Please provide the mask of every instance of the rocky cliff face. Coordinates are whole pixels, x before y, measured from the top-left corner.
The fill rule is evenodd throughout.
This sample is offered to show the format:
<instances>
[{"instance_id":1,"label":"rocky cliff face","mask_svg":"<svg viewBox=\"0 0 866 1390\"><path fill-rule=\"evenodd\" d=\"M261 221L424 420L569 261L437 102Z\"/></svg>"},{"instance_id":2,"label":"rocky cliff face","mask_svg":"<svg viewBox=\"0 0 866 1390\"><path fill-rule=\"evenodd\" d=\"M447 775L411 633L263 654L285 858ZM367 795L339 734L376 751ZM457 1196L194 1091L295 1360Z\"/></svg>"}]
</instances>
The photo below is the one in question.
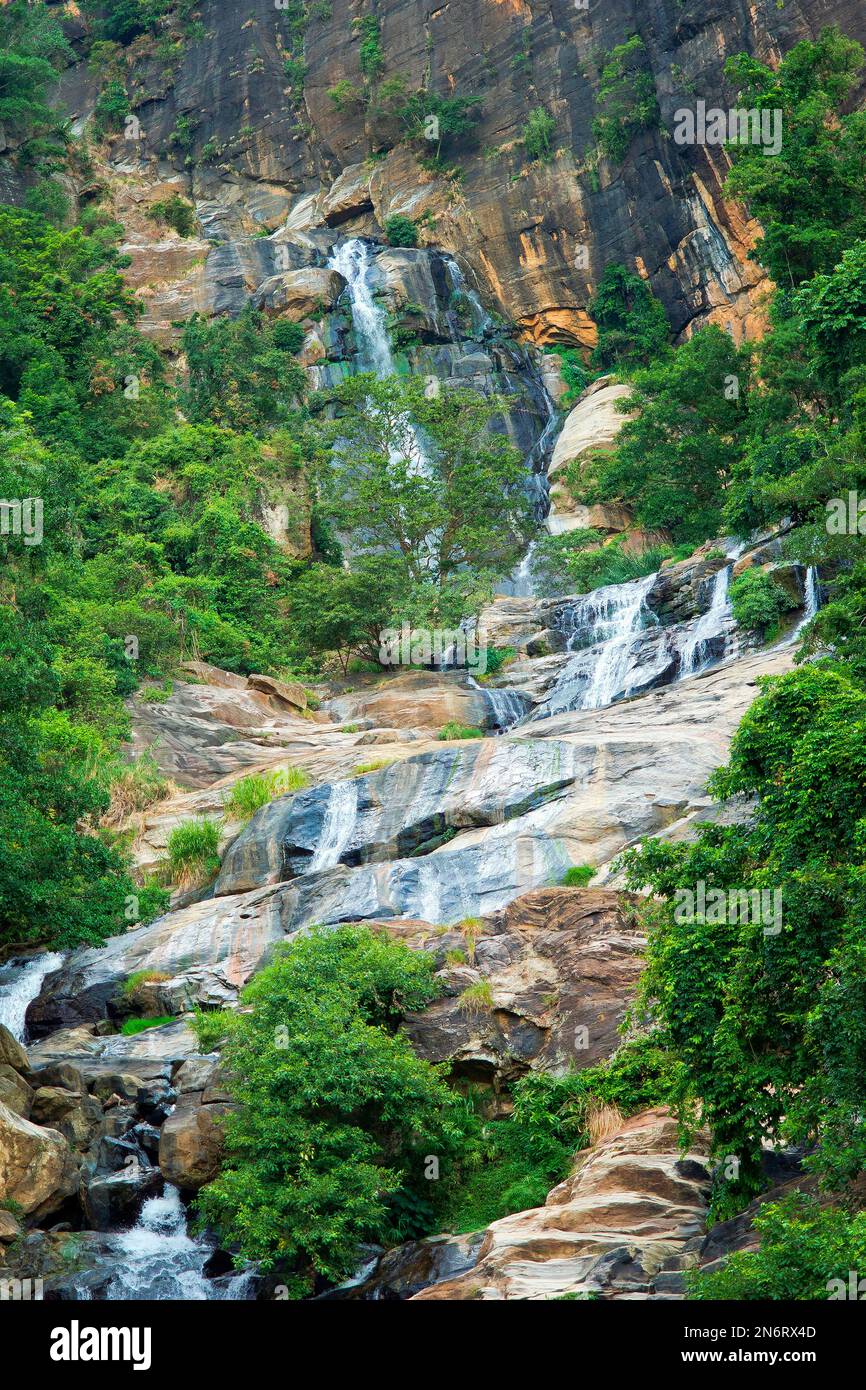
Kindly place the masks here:
<instances>
[{"instance_id":1,"label":"rocky cliff face","mask_svg":"<svg viewBox=\"0 0 866 1390\"><path fill-rule=\"evenodd\" d=\"M241 9L225 0L202 0L197 38L183 38L168 58L143 37L128 51L128 86L140 138L113 140L105 168L134 254L133 272L155 330L163 333L193 308L226 310L278 272L289 275L288 297L297 312L330 292L322 267L329 236L365 233L380 237L386 217L398 213L423 219L422 241L458 256L482 298L528 342L590 344L594 336L586 305L606 261L616 258L638 269L664 303L676 334L711 320L748 334L760 311L760 272L746 257L756 230L743 211L721 196L728 162L721 149L676 145L671 137L676 109L701 101L728 107L735 95L723 79L724 60L742 50L770 63L795 42L836 21L851 36L866 40L866 11L855 0L656 0L650 5L624 0L580 8L570 0L468 0L445 6L434 0L342 0L310 5L302 43L292 37L287 6L252 0ZM596 155L593 128L602 56L635 33L642 38L660 109L660 128L639 132L621 165ZM383 106L381 85L399 79L407 90L479 98L481 118L470 142L459 147L459 179L424 170ZM169 187L193 198L202 229L196 242L156 236L140 212ZM81 124L92 110L99 80L83 61L63 75L58 100ZM540 106L553 118L550 162L530 161L521 140L530 111ZM362 72L360 19L377 21L381 62L373 80ZM275 266L273 245L255 238L282 228L289 258ZM82 35L83 21L70 16L70 33ZM356 96L333 100L339 85ZM296 59L287 78L285 59L293 51Z\"/></svg>"}]
</instances>

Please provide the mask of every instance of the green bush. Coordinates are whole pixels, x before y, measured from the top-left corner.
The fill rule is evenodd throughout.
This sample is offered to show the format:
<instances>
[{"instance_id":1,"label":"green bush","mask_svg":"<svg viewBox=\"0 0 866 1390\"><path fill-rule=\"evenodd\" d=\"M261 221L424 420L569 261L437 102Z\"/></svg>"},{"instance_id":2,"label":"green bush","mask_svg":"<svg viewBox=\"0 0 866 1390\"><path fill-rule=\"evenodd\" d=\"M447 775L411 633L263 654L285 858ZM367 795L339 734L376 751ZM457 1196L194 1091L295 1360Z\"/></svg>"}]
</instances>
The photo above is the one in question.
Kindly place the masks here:
<instances>
[{"instance_id":1,"label":"green bush","mask_svg":"<svg viewBox=\"0 0 866 1390\"><path fill-rule=\"evenodd\" d=\"M552 157L552 139L556 126L555 118L541 105L532 110L522 130L521 136L526 154L529 159L547 161Z\"/></svg>"},{"instance_id":2,"label":"green bush","mask_svg":"<svg viewBox=\"0 0 866 1390\"><path fill-rule=\"evenodd\" d=\"M186 886L196 882L205 882L218 872L220 862L218 852L221 828L219 823L205 819L197 819L182 823L170 832L167 843L167 863L164 869L169 881Z\"/></svg>"},{"instance_id":3,"label":"green bush","mask_svg":"<svg viewBox=\"0 0 866 1390\"><path fill-rule=\"evenodd\" d=\"M384 226L385 235L390 245L396 247L404 247L415 248L418 243L418 232L416 224L410 219L400 214L394 214L386 219Z\"/></svg>"},{"instance_id":4,"label":"green bush","mask_svg":"<svg viewBox=\"0 0 866 1390\"><path fill-rule=\"evenodd\" d=\"M181 236L185 238L195 235L197 228L197 222L194 207L178 194L173 194L167 198L153 202L148 209L147 215L152 220L164 223L170 226Z\"/></svg>"},{"instance_id":5,"label":"green bush","mask_svg":"<svg viewBox=\"0 0 866 1390\"><path fill-rule=\"evenodd\" d=\"M438 731L437 738L442 741L484 738L484 731L476 727L462 725L456 721L449 721Z\"/></svg>"},{"instance_id":6,"label":"green bush","mask_svg":"<svg viewBox=\"0 0 866 1390\"><path fill-rule=\"evenodd\" d=\"M436 1225L431 1202L444 1184L424 1182L425 1155L437 1154L446 1162L460 1132L451 1118L454 1102L437 1069L417 1057L399 1029L404 1011L421 1008L437 995L433 958L363 927L342 927L336 930L315 929L280 950L275 962L258 973L242 993L244 1011L224 1020L227 1038L222 1054L233 1096L244 1107L226 1122L227 1156L220 1176L198 1195L199 1212L241 1259L256 1259L264 1269L275 1268L296 1297L307 1292L317 1274L336 1282L355 1269L361 1242L400 1239ZM206 1014L196 1022L202 1046L212 1046L220 1030Z\"/></svg>"},{"instance_id":7,"label":"green bush","mask_svg":"<svg viewBox=\"0 0 866 1390\"><path fill-rule=\"evenodd\" d=\"M295 792L309 786L310 776L301 768L287 767L280 769L253 774L242 778L233 786L224 806L226 814L232 820L248 820L264 805L275 799Z\"/></svg>"},{"instance_id":8,"label":"green bush","mask_svg":"<svg viewBox=\"0 0 866 1390\"><path fill-rule=\"evenodd\" d=\"M703 1273L698 1270L687 1275L688 1298L696 1300L749 1301L814 1301L851 1298L849 1272L866 1269L866 1210L852 1214L836 1207L821 1206L814 1198L797 1193L781 1202L763 1205L753 1223L760 1236L760 1246L756 1251L732 1253L719 1271Z\"/></svg>"},{"instance_id":9,"label":"green bush","mask_svg":"<svg viewBox=\"0 0 866 1390\"><path fill-rule=\"evenodd\" d=\"M661 119L654 79L644 41L637 35L632 35L626 42L615 47L607 54L602 67L598 97L598 113L593 122L593 132L603 153L614 162L622 163L635 136L641 130L657 127Z\"/></svg>"},{"instance_id":10,"label":"green bush","mask_svg":"<svg viewBox=\"0 0 866 1390\"><path fill-rule=\"evenodd\" d=\"M771 575L758 568L750 568L731 583L729 594L733 615L738 625L747 631L756 633L763 637L769 630L774 629L784 608L790 606L785 591Z\"/></svg>"},{"instance_id":11,"label":"green bush","mask_svg":"<svg viewBox=\"0 0 866 1390\"><path fill-rule=\"evenodd\" d=\"M591 880L597 871L595 867L591 866L573 866L566 871L561 881L562 885L568 887L582 887L588 885Z\"/></svg>"}]
</instances>

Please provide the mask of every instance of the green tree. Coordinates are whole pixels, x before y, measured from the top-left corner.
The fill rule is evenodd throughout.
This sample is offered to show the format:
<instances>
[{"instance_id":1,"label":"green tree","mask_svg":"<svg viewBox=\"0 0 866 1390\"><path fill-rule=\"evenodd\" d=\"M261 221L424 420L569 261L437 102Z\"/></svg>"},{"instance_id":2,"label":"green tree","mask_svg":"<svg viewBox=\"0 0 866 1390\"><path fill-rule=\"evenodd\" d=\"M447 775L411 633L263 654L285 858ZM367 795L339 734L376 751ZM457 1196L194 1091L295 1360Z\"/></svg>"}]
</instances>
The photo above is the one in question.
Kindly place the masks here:
<instances>
[{"instance_id":1,"label":"green tree","mask_svg":"<svg viewBox=\"0 0 866 1390\"><path fill-rule=\"evenodd\" d=\"M189 374L188 384L182 396L185 412L193 422L210 422L238 430L273 426L294 416L305 387L304 373L285 346L285 338L267 318L248 307L236 319L222 318L209 319L197 314L191 317L184 328L183 345L187 357Z\"/></svg>"},{"instance_id":2,"label":"green tree","mask_svg":"<svg viewBox=\"0 0 866 1390\"><path fill-rule=\"evenodd\" d=\"M660 119L655 83L645 44L639 35L632 35L623 43L614 47L606 56L601 69L597 103L597 113L592 126L593 133L603 153L614 162L622 163L634 138L640 131L657 127Z\"/></svg>"},{"instance_id":3,"label":"green tree","mask_svg":"<svg viewBox=\"0 0 866 1390\"><path fill-rule=\"evenodd\" d=\"M669 351L631 377L634 393L624 406L635 415L624 424L613 449L567 471L566 480L573 495L591 501L616 500L632 508L637 522L649 529L667 528L676 541L701 541L719 532L725 489L744 446L748 422L750 356L719 329L709 325L675 351Z\"/></svg>"},{"instance_id":4,"label":"green tree","mask_svg":"<svg viewBox=\"0 0 866 1390\"><path fill-rule=\"evenodd\" d=\"M714 1208L728 1216L761 1187L761 1144L793 1140L815 1150L806 1163L835 1187L857 1175L866 1159L866 994L863 860L866 789L859 759L851 754L866 736L866 695L843 668L821 662L761 683L763 692L745 716L735 736L728 765L709 784L718 798L756 798L754 817L743 825L703 827L693 846L648 841L624 856L630 886L649 885L664 903L651 936L642 999L668 1037L685 1072L677 1103L686 1121L708 1123L717 1155L737 1155L740 1175L719 1177ZM741 911L741 893L766 892L761 912ZM706 911L684 911L698 884L704 884ZM737 896L721 902L709 896L717 889Z\"/></svg>"},{"instance_id":5,"label":"green tree","mask_svg":"<svg viewBox=\"0 0 866 1390\"><path fill-rule=\"evenodd\" d=\"M552 140L556 128L555 118L541 105L531 111L522 131L522 140L526 154L529 159L546 161L550 159L553 153Z\"/></svg>"},{"instance_id":6,"label":"green tree","mask_svg":"<svg viewBox=\"0 0 866 1390\"><path fill-rule=\"evenodd\" d=\"M337 1282L355 1267L360 1243L392 1239L401 1211L414 1210L417 1223L432 1222L430 1191L438 1185L424 1181L425 1154L448 1156L459 1131L449 1120L451 1097L436 1068L416 1057L399 1028L404 1013L430 1002L437 994L432 958L361 926L313 931L283 949L273 964L260 971L243 992L244 1012L216 1021L205 1014L203 1028L208 1045L224 1020L228 1039L222 1054L232 1094L244 1107L227 1121L227 1158L220 1176L199 1194L199 1211L243 1257L279 1270L295 1296L303 1296L317 1275Z\"/></svg>"},{"instance_id":7,"label":"green tree","mask_svg":"<svg viewBox=\"0 0 866 1390\"><path fill-rule=\"evenodd\" d=\"M738 104L747 108L782 112L783 149L774 158L766 158L760 145L730 146L734 166L726 184L728 193L745 200L765 231L750 254L763 263L779 286L797 287L817 272L829 272L852 241L866 237L866 112L841 110L856 82L864 59L861 45L828 26L815 42L803 41L792 48L775 70L744 54L731 59L726 66L727 76L739 86Z\"/></svg>"},{"instance_id":8,"label":"green tree","mask_svg":"<svg viewBox=\"0 0 866 1390\"><path fill-rule=\"evenodd\" d=\"M621 264L609 263L605 268L596 291L587 308L597 327L598 342L592 356L592 365L603 370L619 367L628 369L647 364L665 348L669 339L669 328L663 307L642 279Z\"/></svg>"},{"instance_id":9,"label":"green tree","mask_svg":"<svg viewBox=\"0 0 866 1390\"><path fill-rule=\"evenodd\" d=\"M433 618L448 624L466 612L470 597L484 587L484 575L505 574L516 563L532 530L532 517L522 458L513 445L492 428L503 404L462 388L427 397L419 380L394 378L382 381L361 374L337 386L333 396L342 411L338 424L342 439L321 479L323 501L338 530L348 535L351 553L390 553L400 562L406 594L412 589Z\"/></svg>"}]
</instances>

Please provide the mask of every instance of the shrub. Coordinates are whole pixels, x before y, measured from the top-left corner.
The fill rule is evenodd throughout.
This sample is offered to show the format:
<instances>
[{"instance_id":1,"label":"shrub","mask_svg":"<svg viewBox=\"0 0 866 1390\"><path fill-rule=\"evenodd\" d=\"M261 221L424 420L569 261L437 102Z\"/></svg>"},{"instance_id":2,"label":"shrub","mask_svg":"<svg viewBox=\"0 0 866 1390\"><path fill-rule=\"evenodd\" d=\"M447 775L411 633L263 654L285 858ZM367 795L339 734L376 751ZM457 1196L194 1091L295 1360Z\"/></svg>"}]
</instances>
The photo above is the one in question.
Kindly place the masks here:
<instances>
[{"instance_id":1,"label":"shrub","mask_svg":"<svg viewBox=\"0 0 866 1390\"><path fill-rule=\"evenodd\" d=\"M729 594L733 616L739 626L762 637L771 629L775 627L784 608L788 606L787 594L770 574L758 568L750 568L731 584Z\"/></svg>"},{"instance_id":2,"label":"shrub","mask_svg":"<svg viewBox=\"0 0 866 1390\"><path fill-rule=\"evenodd\" d=\"M459 997L458 1006L463 1012L469 1015L474 1015L490 1011L493 1006L492 988L488 980L483 980L466 988Z\"/></svg>"},{"instance_id":3,"label":"shrub","mask_svg":"<svg viewBox=\"0 0 866 1390\"><path fill-rule=\"evenodd\" d=\"M385 235L390 245L396 247L416 247L418 243L418 233L416 224L410 219L400 214L394 214L386 219L384 226Z\"/></svg>"},{"instance_id":4,"label":"shrub","mask_svg":"<svg viewBox=\"0 0 866 1390\"><path fill-rule=\"evenodd\" d=\"M654 79L644 42L638 35L633 35L624 43L613 48L607 55L602 68L598 99L598 113L593 123L593 132L603 153L618 164L622 162L635 135L640 131L658 126L660 117Z\"/></svg>"},{"instance_id":5,"label":"shrub","mask_svg":"<svg viewBox=\"0 0 866 1390\"><path fill-rule=\"evenodd\" d=\"M112 765L110 785L110 806L101 819L101 825L115 827L122 825L132 814L145 810L170 796L174 788L172 782L163 775L152 755L146 752L130 763Z\"/></svg>"},{"instance_id":6,"label":"shrub","mask_svg":"<svg viewBox=\"0 0 866 1390\"><path fill-rule=\"evenodd\" d=\"M485 736L484 731L476 727L462 725L456 721L449 721L438 731L437 738L443 741L481 738Z\"/></svg>"},{"instance_id":7,"label":"shrub","mask_svg":"<svg viewBox=\"0 0 866 1390\"><path fill-rule=\"evenodd\" d=\"M185 886L206 882L218 872L220 862L218 852L220 836L220 824L204 819L186 821L171 831L167 844L168 858L165 869L168 881Z\"/></svg>"},{"instance_id":8,"label":"shrub","mask_svg":"<svg viewBox=\"0 0 866 1390\"><path fill-rule=\"evenodd\" d=\"M310 779L305 770L293 766L254 774L242 778L234 785L224 805L227 816L234 820L248 820L264 805L276 798L290 794L309 786Z\"/></svg>"},{"instance_id":9,"label":"shrub","mask_svg":"<svg viewBox=\"0 0 866 1390\"><path fill-rule=\"evenodd\" d=\"M337 1281L355 1269L362 1241L382 1242L435 1227L431 1202L444 1185L424 1181L424 1155L448 1155L458 1132L448 1117L456 1106L437 1069L416 1056L399 1028L404 1011L421 1008L438 994L432 958L361 926L311 931L280 950L275 962L258 973L241 995L244 1011L220 1020L228 1036L223 1051L231 1092L242 1108L226 1121L227 1156L220 1176L198 1195L199 1212L238 1253L237 1260L256 1259L265 1270L277 1266L293 1296L306 1294L317 1275ZM207 1015L197 1015L194 1025L205 1048L219 1038L219 1026Z\"/></svg>"},{"instance_id":10,"label":"shrub","mask_svg":"<svg viewBox=\"0 0 866 1390\"><path fill-rule=\"evenodd\" d=\"M688 1296L695 1300L730 1300L813 1301L849 1296L849 1272L866 1269L866 1210L852 1215L837 1207L821 1207L815 1199L799 1192L779 1203L764 1205L753 1223L761 1238L759 1250L733 1253L719 1271L686 1275Z\"/></svg>"},{"instance_id":11,"label":"shrub","mask_svg":"<svg viewBox=\"0 0 866 1390\"><path fill-rule=\"evenodd\" d=\"M173 194L169 197L155 202L149 207L147 214L152 220L164 223L172 227L180 236L185 238L196 234L197 222L193 206L177 194Z\"/></svg>"},{"instance_id":12,"label":"shrub","mask_svg":"<svg viewBox=\"0 0 866 1390\"><path fill-rule=\"evenodd\" d=\"M596 869L592 866L573 866L567 870L561 881L562 886L575 887L582 887L587 885L595 875Z\"/></svg>"},{"instance_id":13,"label":"shrub","mask_svg":"<svg viewBox=\"0 0 866 1390\"><path fill-rule=\"evenodd\" d=\"M94 125L100 134L110 131L119 131L123 127L125 119L130 112L130 102L124 85L120 80L112 79L106 83L99 95L94 108Z\"/></svg>"},{"instance_id":14,"label":"shrub","mask_svg":"<svg viewBox=\"0 0 866 1390\"><path fill-rule=\"evenodd\" d=\"M486 675L494 675L505 665L514 659L517 654L516 649L512 647L498 648L492 647L487 649L486 656Z\"/></svg>"},{"instance_id":15,"label":"shrub","mask_svg":"<svg viewBox=\"0 0 866 1390\"><path fill-rule=\"evenodd\" d=\"M292 322L286 319L279 319L272 325L272 340L275 347L282 351L297 353L303 345L305 334L301 324Z\"/></svg>"},{"instance_id":16,"label":"shrub","mask_svg":"<svg viewBox=\"0 0 866 1390\"><path fill-rule=\"evenodd\" d=\"M531 110L529 117L522 130L522 139L527 157L532 160L549 160L553 154L551 141L555 130L555 119L542 105Z\"/></svg>"},{"instance_id":17,"label":"shrub","mask_svg":"<svg viewBox=\"0 0 866 1390\"><path fill-rule=\"evenodd\" d=\"M363 105L364 99L363 94L347 79L342 79L328 90L327 94L335 109L342 113L359 108Z\"/></svg>"}]
</instances>

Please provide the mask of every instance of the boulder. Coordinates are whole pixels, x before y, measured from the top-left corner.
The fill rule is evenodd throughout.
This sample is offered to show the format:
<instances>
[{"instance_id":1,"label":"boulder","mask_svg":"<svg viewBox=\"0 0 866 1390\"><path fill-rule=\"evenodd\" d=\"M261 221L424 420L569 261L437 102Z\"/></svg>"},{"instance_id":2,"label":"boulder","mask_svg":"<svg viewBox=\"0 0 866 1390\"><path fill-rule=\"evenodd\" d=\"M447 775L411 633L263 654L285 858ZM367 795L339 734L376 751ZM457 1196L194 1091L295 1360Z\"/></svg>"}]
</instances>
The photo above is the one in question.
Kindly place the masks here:
<instances>
[{"instance_id":1,"label":"boulder","mask_svg":"<svg viewBox=\"0 0 866 1390\"><path fill-rule=\"evenodd\" d=\"M397 761L382 769L342 782L322 785L273 800L259 810L227 851L213 891L218 895L249 891L258 886L275 884L343 862L355 865L435 848L444 831L501 824L564 793L582 772L582 763L567 744L537 742L509 743L479 739L439 743L433 750Z\"/></svg>"},{"instance_id":2,"label":"boulder","mask_svg":"<svg viewBox=\"0 0 866 1390\"><path fill-rule=\"evenodd\" d=\"M8 1028L0 1023L0 1063L18 1072L26 1072L29 1067L29 1060L27 1051L15 1038Z\"/></svg>"},{"instance_id":3,"label":"boulder","mask_svg":"<svg viewBox=\"0 0 866 1390\"><path fill-rule=\"evenodd\" d=\"M176 1107L162 1127L159 1149L159 1165L165 1180L185 1191L196 1190L217 1176L224 1147L223 1117L235 1107L229 1104L202 1104L201 1094L189 1093L180 1097Z\"/></svg>"},{"instance_id":4,"label":"boulder","mask_svg":"<svg viewBox=\"0 0 866 1390\"><path fill-rule=\"evenodd\" d=\"M27 1217L42 1218L57 1210L76 1189L78 1177L78 1162L61 1134L54 1130L37 1126L0 1103L0 1203L13 1200Z\"/></svg>"},{"instance_id":5,"label":"boulder","mask_svg":"<svg viewBox=\"0 0 866 1390\"><path fill-rule=\"evenodd\" d=\"M0 1064L0 1101L16 1113L27 1117L30 1113L33 1094L32 1090L22 1075L6 1064Z\"/></svg>"},{"instance_id":6,"label":"boulder","mask_svg":"<svg viewBox=\"0 0 866 1390\"><path fill-rule=\"evenodd\" d=\"M51 1086L44 1086L37 1089L33 1094L31 1117L34 1123L54 1127L80 1105L83 1099L82 1094Z\"/></svg>"},{"instance_id":7,"label":"boulder","mask_svg":"<svg viewBox=\"0 0 866 1390\"><path fill-rule=\"evenodd\" d=\"M288 318L295 323L310 317L320 315L331 308L344 287L343 278L336 271L323 267L311 266L271 276L260 285L253 298L254 306L270 315Z\"/></svg>"},{"instance_id":8,"label":"boulder","mask_svg":"<svg viewBox=\"0 0 866 1390\"><path fill-rule=\"evenodd\" d=\"M345 724L368 718L378 727L422 728L436 733L449 721L472 727L491 727L489 707L482 690L470 686L466 675L458 672L440 672L408 671L386 679L376 688L338 697L328 703L327 709L336 723Z\"/></svg>"},{"instance_id":9,"label":"boulder","mask_svg":"<svg viewBox=\"0 0 866 1390\"><path fill-rule=\"evenodd\" d=\"M4 1210L0 1210L0 1244L9 1244L17 1240L21 1232L21 1227L17 1219L11 1212Z\"/></svg>"},{"instance_id":10,"label":"boulder","mask_svg":"<svg viewBox=\"0 0 866 1390\"><path fill-rule=\"evenodd\" d=\"M247 677L246 684L248 688L265 694L275 702L278 708L285 708L291 711L307 710L308 698L305 688L298 682L287 683L265 675L253 674Z\"/></svg>"},{"instance_id":11,"label":"boulder","mask_svg":"<svg viewBox=\"0 0 866 1390\"><path fill-rule=\"evenodd\" d=\"M439 1282L415 1295L420 1300L542 1300L571 1295L609 1299L645 1298L654 1295L656 1275L667 1272L690 1241L705 1229L711 1178L707 1165L708 1140L702 1136L693 1142L687 1154L681 1152L677 1120L663 1107L641 1113L617 1127L593 1147L579 1154L574 1174L549 1193L545 1206L506 1217L488 1226L474 1268L454 1279Z\"/></svg>"},{"instance_id":12,"label":"boulder","mask_svg":"<svg viewBox=\"0 0 866 1390\"><path fill-rule=\"evenodd\" d=\"M321 199L321 213L328 226L335 226L342 222L356 217L372 209L372 199L370 189L371 172L369 166L362 164L354 164L346 167Z\"/></svg>"}]
</instances>

